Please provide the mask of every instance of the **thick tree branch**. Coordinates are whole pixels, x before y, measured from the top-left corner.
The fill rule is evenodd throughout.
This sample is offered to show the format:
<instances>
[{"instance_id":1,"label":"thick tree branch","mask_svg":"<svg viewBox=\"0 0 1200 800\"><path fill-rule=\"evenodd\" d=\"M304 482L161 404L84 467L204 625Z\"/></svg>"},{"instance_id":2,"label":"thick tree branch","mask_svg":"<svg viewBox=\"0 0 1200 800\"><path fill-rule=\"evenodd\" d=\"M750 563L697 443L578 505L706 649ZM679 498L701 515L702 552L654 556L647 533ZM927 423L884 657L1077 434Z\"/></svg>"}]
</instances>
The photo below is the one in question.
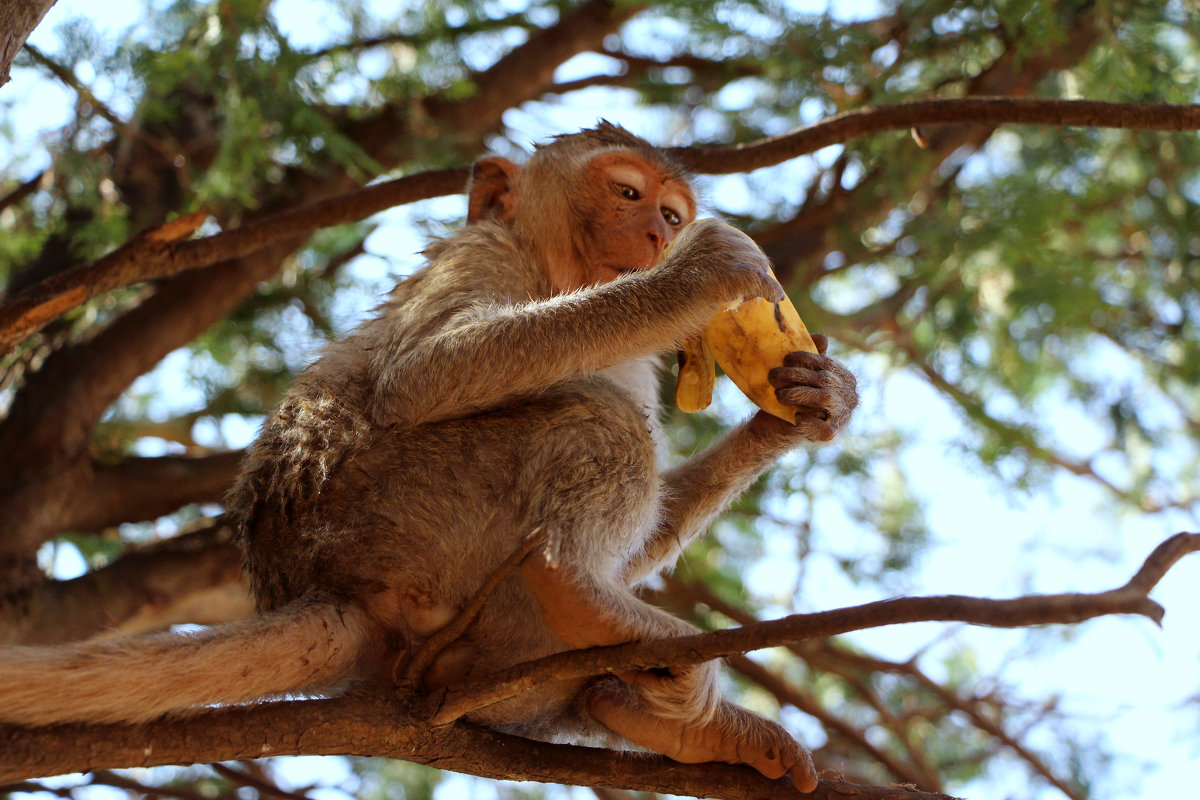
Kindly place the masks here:
<instances>
[{"instance_id":1,"label":"thick tree branch","mask_svg":"<svg viewBox=\"0 0 1200 800\"><path fill-rule=\"evenodd\" d=\"M311 233L315 230L360 220L389 208L439 196L463 192L469 174L465 167L424 172L370 186L248 222L240 228L192 241L180 241L205 220L202 213L189 215L138 237L99 260L57 275L25 289L0 306L0 354L8 350L66 310L111 289L140 282L171 277L182 272L250 255L279 240ZM168 240L162 232L169 228L180 234ZM185 232L182 222L195 223Z\"/></svg>"},{"instance_id":2,"label":"thick tree branch","mask_svg":"<svg viewBox=\"0 0 1200 800\"><path fill-rule=\"evenodd\" d=\"M943 795L909 791L903 788L858 786L837 780L822 780L815 793L800 796L787 780L770 781L748 767L719 764L683 765L658 756L531 741L459 723L433 728L413 710L421 705L414 696L401 694L395 701L372 697L271 704L213 712L183 720L165 720L139 726L65 725L38 728L0 727L0 739L5 745L0 763L0 782L91 769L224 761L297 754L384 756L490 778L537 781L736 800L784 800L850 798L869 800L949 800Z\"/></svg>"},{"instance_id":3,"label":"thick tree branch","mask_svg":"<svg viewBox=\"0 0 1200 800\"><path fill-rule=\"evenodd\" d=\"M74 508L65 525L80 530L98 530L124 522L148 520L170 513L189 503L220 502L238 473L243 455L241 451L231 451L202 456L131 457L110 465L95 465L89 492L91 502Z\"/></svg>"},{"instance_id":4,"label":"thick tree branch","mask_svg":"<svg viewBox=\"0 0 1200 800\"><path fill-rule=\"evenodd\" d=\"M482 681L447 691L432 719L436 722L450 722L483 707L521 693L547 681L699 663L716 658L882 626L926 621L959 622L996 627L1024 627L1047 624L1071 624L1102 616L1117 614L1141 615L1159 624L1165 611L1146 595L1176 561L1188 553L1200 550L1200 533L1178 533L1157 547L1127 585L1109 591L1089 594L1030 595L1011 599L987 599L955 595L898 598L817 613L796 615L736 628L682 637L565 652L518 665Z\"/></svg>"},{"instance_id":5,"label":"thick tree branch","mask_svg":"<svg viewBox=\"0 0 1200 800\"><path fill-rule=\"evenodd\" d=\"M187 534L122 555L111 564L67 581L47 580L20 593L0 598L0 645L23 644L54 644L85 639L107 631L136 632L178 623L210 624L244 616L252 610L241 576L241 555L226 528L214 528ZM229 601L241 597L241 608L230 614Z\"/></svg>"}]
</instances>

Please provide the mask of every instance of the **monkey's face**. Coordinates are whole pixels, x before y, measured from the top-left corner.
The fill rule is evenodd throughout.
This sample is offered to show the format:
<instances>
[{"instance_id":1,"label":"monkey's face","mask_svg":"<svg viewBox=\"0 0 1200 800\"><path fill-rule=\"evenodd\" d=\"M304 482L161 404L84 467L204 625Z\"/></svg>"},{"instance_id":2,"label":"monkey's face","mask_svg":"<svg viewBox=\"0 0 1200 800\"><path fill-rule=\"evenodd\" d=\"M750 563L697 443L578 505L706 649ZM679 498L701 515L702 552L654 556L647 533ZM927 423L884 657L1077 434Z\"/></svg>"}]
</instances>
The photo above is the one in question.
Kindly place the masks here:
<instances>
[{"instance_id":1,"label":"monkey's face","mask_svg":"<svg viewBox=\"0 0 1200 800\"><path fill-rule=\"evenodd\" d=\"M573 277L578 286L609 282L624 273L647 269L658 263L668 245L695 216L695 198L687 182L639 155L626 151L609 151L591 157L583 171L581 193L572 204L577 211L576 232L577 275Z\"/></svg>"}]
</instances>

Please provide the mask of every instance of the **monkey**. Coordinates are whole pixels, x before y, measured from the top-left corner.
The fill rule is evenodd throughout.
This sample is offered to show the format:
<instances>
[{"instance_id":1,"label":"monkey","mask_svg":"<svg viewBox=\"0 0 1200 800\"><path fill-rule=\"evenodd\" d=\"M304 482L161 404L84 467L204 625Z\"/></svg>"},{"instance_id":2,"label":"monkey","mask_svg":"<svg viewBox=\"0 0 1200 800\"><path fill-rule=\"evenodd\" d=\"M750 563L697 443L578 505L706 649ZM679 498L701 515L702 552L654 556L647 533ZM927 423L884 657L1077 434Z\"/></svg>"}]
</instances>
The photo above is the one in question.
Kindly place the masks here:
<instances>
[{"instance_id":1,"label":"monkey","mask_svg":"<svg viewBox=\"0 0 1200 800\"><path fill-rule=\"evenodd\" d=\"M615 125L605 123L540 145L522 166L496 155L475 162L468 182L467 225L427 247L424 267L399 283L373 316L298 375L250 448L225 510L240 540L258 615L189 637L170 634L49 648L15 647L0 652L0 720L31 726L65 721L138 722L209 705L242 703L283 694L334 694L357 682L390 680L397 660L453 621L481 585L534 529L549 531L554 558L535 553L502 579L466 632L434 658L420 681L426 691L451 687L537 657L572 649L695 633L696 628L639 598L636 587L673 564L683 548L780 456L803 443L829 443L845 428L858 401L855 377L826 353L793 353L769 374L779 400L798 409L795 426L759 411L713 445L680 464L669 465L657 406L660 358L697 332L718 308L747 297L782 298L764 255L750 237L716 219L699 219L690 176L661 149ZM700 665L556 682L472 712L467 719L495 729L548 740L595 737L646 748L678 761L745 763L772 779L786 775L801 792L817 786L811 756L782 727L721 697L715 662Z\"/></svg>"}]
</instances>

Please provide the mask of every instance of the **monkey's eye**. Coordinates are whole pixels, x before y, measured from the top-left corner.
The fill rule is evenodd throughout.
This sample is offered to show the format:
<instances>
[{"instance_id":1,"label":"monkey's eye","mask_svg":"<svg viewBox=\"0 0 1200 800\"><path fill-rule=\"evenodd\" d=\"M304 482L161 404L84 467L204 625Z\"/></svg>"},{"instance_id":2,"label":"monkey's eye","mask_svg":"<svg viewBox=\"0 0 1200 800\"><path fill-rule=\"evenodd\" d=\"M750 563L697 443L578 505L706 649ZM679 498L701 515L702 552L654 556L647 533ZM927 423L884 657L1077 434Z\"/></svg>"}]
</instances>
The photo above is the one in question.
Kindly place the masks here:
<instances>
[{"instance_id":1,"label":"monkey's eye","mask_svg":"<svg viewBox=\"0 0 1200 800\"><path fill-rule=\"evenodd\" d=\"M616 183L618 184L614 184L616 190L623 198L630 200L638 200L641 196L639 192L633 187L623 184Z\"/></svg>"},{"instance_id":2,"label":"monkey's eye","mask_svg":"<svg viewBox=\"0 0 1200 800\"><path fill-rule=\"evenodd\" d=\"M662 207L661 212L665 220L672 226L677 226L681 224L682 220L679 214L670 208L666 207Z\"/></svg>"}]
</instances>

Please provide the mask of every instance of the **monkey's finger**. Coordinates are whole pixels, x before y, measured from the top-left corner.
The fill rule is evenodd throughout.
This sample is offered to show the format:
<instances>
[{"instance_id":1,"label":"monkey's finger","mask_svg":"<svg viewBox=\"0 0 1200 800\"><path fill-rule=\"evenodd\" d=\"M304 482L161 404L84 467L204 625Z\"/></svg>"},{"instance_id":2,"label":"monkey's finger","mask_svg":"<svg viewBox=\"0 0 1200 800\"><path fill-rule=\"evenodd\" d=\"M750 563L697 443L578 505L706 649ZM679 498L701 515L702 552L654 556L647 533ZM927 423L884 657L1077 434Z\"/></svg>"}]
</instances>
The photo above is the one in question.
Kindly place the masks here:
<instances>
[{"instance_id":1,"label":"monkey's finger","mask_svg":"<svg viewBox=\"0 0 1200 800\"><path fill-rule=\"evenodd\" d=\"M678 354L679 369L677 379L675 397L676 406L686 413L693 413L708 407L711 402L716 375L714 357L710 347L702 335L696 335L688 340Z\"/></svg>"},{"instance_id":2,"label":"monkey's finger","mask_svg":"<svg viewBox=\"0 0 1200 800\"><path fill-rule=\"evenodd\" d=\"M767 375L768 383L777 390L794 386L806 386L814 388L822 388L826 382L823 371L793 366L784 366L771 369Z\"/></svg>"},{"instance_id":3,"label":"monkey's finger","mask_svg":"<svg viewBox=\"0 0 1200 800\"><path fill-rule=\"evenodd\" d=\"M817 418L827 420L836 401L832 393L824 389L801 385L781 388L776 390L776 395L779 401L785 405L798 409L805 408L814 410Z\"/></svg>"},{"instance_id":4,"label":"monkey's finger","mask_svg":"<svg viewBox=\"0 0 1200 800\"><path fill-rule=\"evenodd\" d=\"M783 362L784 366L793 367L800 367L813 370L824 370L831 364L832 360L825 356L818 353L800 350L785 355Z\"/></svg>"},{"instance_id":5,"label":"monkey's finger","mask_svg":"<svg viewBox=\"0 0 1200 800\"><path fill-rule=\"evenodd\" d=\"M810 334L813 341L816 346L818 354L825 355L827 351L829 342L828 337L822 334Z\"/></svg>"}]
</instances>

